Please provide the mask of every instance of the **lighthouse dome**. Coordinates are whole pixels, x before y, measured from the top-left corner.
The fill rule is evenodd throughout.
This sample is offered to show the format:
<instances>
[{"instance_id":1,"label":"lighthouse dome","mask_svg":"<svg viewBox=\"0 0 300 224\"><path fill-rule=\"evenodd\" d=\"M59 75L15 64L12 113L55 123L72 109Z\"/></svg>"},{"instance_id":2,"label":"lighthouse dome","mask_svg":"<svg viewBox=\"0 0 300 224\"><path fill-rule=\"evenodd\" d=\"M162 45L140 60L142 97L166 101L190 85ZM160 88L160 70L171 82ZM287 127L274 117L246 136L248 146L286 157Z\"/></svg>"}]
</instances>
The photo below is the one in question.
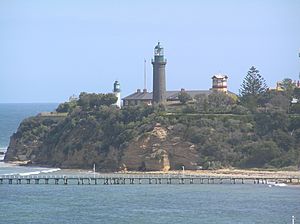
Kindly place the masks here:
<instances>
[{"instance_id":1,"label":"lighthouse dome","mask_svg":"<svg viewBox=\"0 0 300 224\"><path fill-rule=\"evenodd\" d=\"M159 43L155 46L154 51L154 55L157 56L163 56L164 55L164 51L162 45L161 47L160 42L157 42Z\"/></svg>"}]
</instances>

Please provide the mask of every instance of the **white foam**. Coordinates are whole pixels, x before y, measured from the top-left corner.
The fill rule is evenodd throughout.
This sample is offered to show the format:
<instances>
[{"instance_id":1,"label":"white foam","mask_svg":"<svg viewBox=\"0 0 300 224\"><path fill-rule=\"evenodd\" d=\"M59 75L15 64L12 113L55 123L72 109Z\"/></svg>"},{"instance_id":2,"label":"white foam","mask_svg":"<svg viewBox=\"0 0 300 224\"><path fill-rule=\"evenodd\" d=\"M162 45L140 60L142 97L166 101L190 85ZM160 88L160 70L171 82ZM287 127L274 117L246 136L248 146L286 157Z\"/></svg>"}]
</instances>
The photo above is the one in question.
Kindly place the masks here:
<instances>
[{"instance_id":1,"label":"white foam","mask_svg":"<svg viewBox=\"0 0 300 224\"><path fill-rule=\"evenodd\" d=\"M6 174L1 174L1 176L7 176L18 175L18 173L4 173Z\"/></svg>"},{"instance_id":2,"label":"white foam","mask_svg":"<svg viewBox=\"0 0 300 224\"><path fill-rule=\"evenodd\" d=\"M58 168L54 168L52 169L37 171L27 172L23 173L19 173L20 177L21 176L37 175L43 173L49 173L56 172L62 169Z\"/></svg>"},{"instance_id":3,"label":"white foam","mask_svg":"<svg viewBox=\"0 0 300 224\"><path fill-rule=\"evenodd\" d=\"M269 187L275 186L279 187L283 187L287 186L287 184L278 182L274 182L268 181L267 183Z\"/></svg>"},{"instance_id":4,"label":"white foam","mask_svg":"<svg viewBox=\"0 0 300 224\"><path fill-rule=\"evenodd\" d=\"M47 173L56 172L62 170L59 168L52 168L54 169L44 170L40 172L42 173Z\"/></svg>"},{"instance_id":5,"label":"white foam","mask_svg":"<svg viewBox=\"0 0 300 224\"><path fill-rule=\"evenodd\" d=\"M3 161L5 156L6 150L7 152L7 147L3 148L4 147L0 147L0 153L1 151L0 157L0 161ZM3 154L2 155L2 153L3 153Z\"/></svg>"},{"instance_id":6,"label":"white foam","mask_svg":"<svg viewBox=\"0 0 300 224\"><path fill-rule=\"evenodd\" d=\"M19 173L20 176L24 176L33 175L37 175L41 173L41 171L33 171L35 172L31 172Z\"/></svg>"},{"instance_id":7,"label":"white foam","mask_svg":"<svg viewBox=\"0 0 300 224\"><path fill-rule=\"evenodd\" d=\"M0 152L6 152L7 151L7 147L0 147Z\"/></svg>"}]
</instances>

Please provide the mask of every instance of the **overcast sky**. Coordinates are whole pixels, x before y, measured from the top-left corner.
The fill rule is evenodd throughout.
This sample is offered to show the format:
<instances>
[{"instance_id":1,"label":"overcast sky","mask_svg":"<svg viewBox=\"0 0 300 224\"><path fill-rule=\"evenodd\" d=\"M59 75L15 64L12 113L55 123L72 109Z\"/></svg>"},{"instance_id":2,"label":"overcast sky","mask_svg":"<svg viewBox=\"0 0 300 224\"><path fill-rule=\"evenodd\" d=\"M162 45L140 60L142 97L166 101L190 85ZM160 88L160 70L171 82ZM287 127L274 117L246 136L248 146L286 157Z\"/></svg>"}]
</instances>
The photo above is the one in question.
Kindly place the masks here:
<instances>
[{"instance_id":1,"label":"overcast sky","mask_svg":"<svg viewBox=\"0 0 300 224\"><path fill-rule=\"evenodd\" d=\"M105 1L79 0L56 0L32 1L0 0L0 102L59 102L66 101L70 95L82 92L111 92L115 78L121 82L122 98L143 86L144 57L147 61L147 88L152 92L152 65L153 49L159 39L165 49L165 56L168 62L166 67L167 89L171 90L190 89L209 89L211 85L211 76L219 72L229 75L229 90L237 93L241 83L250 67L254 65L266 80L269 86L275 86L276 81L288 77L299 80L300 64L299 52L300 44L300 0L264 0L238 1L208 0L181 0L122 1L110 0Z\"/></svg>"}]
</instances>

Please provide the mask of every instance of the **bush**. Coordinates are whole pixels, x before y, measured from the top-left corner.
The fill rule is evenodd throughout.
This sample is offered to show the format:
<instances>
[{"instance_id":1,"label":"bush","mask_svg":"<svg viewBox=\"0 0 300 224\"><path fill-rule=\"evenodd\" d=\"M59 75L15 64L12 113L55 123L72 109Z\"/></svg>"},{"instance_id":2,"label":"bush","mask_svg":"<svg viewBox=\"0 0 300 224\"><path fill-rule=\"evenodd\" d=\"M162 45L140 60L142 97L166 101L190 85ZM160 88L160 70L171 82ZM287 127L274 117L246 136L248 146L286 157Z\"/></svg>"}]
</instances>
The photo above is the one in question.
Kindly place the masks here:
<instances>
[{"instance_id":1,"label":"bush","mask_svg":"<svg viewBox=\"0 0 300 224\"><path fill-rule=\"evenodd\" d=\"M275 142L271 141L261 141L259 142L253 142L246 145L241 148L241 153L244 154L244 160L243 158L239 166L246 167L263 167L265 166L280 155L280 151L278 147Z\"/></svg>"}]
</instances>

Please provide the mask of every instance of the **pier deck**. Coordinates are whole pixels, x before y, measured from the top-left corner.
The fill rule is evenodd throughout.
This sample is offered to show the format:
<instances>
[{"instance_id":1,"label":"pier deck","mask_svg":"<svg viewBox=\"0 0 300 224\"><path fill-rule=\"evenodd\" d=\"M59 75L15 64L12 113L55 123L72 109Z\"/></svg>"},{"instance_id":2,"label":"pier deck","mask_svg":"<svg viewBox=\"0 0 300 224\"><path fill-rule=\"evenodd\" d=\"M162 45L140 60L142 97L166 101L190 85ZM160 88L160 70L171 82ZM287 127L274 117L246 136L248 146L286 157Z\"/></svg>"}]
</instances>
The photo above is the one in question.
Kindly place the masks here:
<instances>
[{"instance_id":1,"label":"pier deck","mask_svg":"<svg viewBox=\"0 0 300 224\"><path fill-rule=\"evenodd\" d=\"M271 182L291 183L300 184L300 177L265 177L267 178L259 177L242 177L238 176L234 177L230 176L210 176L188 175L166 175L162 174L156 175L138 175L116 174L105 174L101 175L97 174L98 175L32 175L28 176L14 175L8 175L0 176L0 184L51 184L56 185L61 184L66 185L70 184L77 185L95 185L100 184L104 185L145 184L243 184L247 183L260 184L267 184Z\"/></svg>"}]
</instances>

